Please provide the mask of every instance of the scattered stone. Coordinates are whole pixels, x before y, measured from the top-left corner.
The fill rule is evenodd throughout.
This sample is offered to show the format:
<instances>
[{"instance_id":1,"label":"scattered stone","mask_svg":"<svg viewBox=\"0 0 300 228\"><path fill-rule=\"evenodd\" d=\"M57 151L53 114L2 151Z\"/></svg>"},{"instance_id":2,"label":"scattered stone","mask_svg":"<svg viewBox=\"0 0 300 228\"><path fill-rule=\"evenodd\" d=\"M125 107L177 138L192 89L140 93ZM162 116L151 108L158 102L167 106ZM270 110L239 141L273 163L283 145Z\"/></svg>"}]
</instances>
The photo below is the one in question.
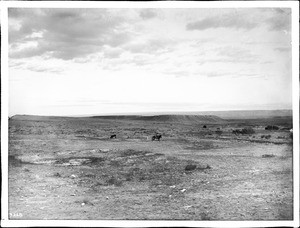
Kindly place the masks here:
<instances>
[{"instance_id":1,"label":"scattered stone","mask_svg":"<svg viewBox=\"0 0 300 228\"><path fill-rule=\"evenodd\" d=\"M183 189L179 191L183 192L182 193L186 191L186 189Z\"/></svg>"},{"instance_id":2,"label":"scattered stone","mask_svg":"<svg viewBox=\"0 0 300 228\"><path fill-rule=\"evenodd\" d=\"M174 185L172 186L169 187L171 188L175 188L177 186Z\"/></svg>"}]
</instances>

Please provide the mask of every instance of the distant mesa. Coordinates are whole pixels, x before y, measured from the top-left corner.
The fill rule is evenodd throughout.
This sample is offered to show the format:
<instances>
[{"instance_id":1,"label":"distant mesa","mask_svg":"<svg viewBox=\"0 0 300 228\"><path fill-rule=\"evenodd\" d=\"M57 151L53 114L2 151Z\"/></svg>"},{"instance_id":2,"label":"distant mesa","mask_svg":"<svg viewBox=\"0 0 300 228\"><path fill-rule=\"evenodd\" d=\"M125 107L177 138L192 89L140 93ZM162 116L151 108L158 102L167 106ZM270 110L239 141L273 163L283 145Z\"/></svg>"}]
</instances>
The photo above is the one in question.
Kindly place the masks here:
<instances>
[{"instance_id":1,"label":"distant mesa","mask_svg":"<svg viewBox=\"0 0 300 228\"><path fill-rule=\"evenodd\" d=\"M84 119L91 118L105 120L121 120L138 121L142 121L165 122L188 123L220 123L227 122L227 121L217 116L213 115L183 115L177 114L179 115L154 115L150 116L136 115L114 115L83 117L74 117L52 116L48 116L26 115L16 115L11 117L10 119L13 120L21 120L26 121L24 120L45 121L57 121L69 119L79 118Z\"/></svg>"},{"instance_id":2,"label":"distant mesa","mask_svg":"<svg viewBox=\"0 0 300 228\"><path fill-rule=\"evenodd\" d=\"M227 121L217 116L211 115L164 115L144 116L140 116L120 115L118 116L93 116L92 118L106 119L115 120L134 120L147 121L168 122L187 123L192 122L201 123L205 123L225 122Z\"/></svg>"},{"instance_id":3,"label":"distant mesa","mask_svg":"<svg viewBox=\"0 0 300 228\"><path fill-rule=\"evenodd\" d=\"M278 122L287 119L292 120L292 110L243 110L239 111L214 111L192 112L162 113L159 114L155 113L132 114L106 115L89 115L49 116L27 115L15 115L9 118L12 120L20 120L24 121L28 120L39 121L58 121L77 118L76 119L80 118L84 119L89 118L95 118L111 120L130 120L134 121L136 120L147 121L164 122L193 123L206 124L213 123L221 123L237 119L254 119L263 118L261 119L272 118Z\"/></svg>"}]
</instances>

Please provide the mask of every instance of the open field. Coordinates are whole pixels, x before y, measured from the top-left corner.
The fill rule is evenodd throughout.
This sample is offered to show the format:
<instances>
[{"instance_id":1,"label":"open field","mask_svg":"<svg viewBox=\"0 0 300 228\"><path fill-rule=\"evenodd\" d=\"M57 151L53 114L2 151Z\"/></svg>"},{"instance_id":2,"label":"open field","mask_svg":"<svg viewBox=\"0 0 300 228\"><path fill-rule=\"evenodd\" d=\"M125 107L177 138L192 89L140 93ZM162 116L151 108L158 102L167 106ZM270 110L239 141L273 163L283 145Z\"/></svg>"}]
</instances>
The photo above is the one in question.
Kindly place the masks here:
<instances>
[{"instance_id":1,"label":"open field","mask_svg":"<svg viewBox=\"0 0 300 228\"><path fill-rule=\"evenodd\" d=\"M284 117L253 119L224 119L214 116L165 116L146 117L110 117L78 118L56 117L16 116L9 120L9 207L10 219L83 219L166 220L293 220L293 172L292 159L293 155L292 140L289 130L292 125L291 117ZM241 129L252 128L254 133L249 131L244 134L234 134L233 130ZM150 137L159 132L162 136L161 141L152 141ZM265 130L266 125L276 125L280 130ZM118 137L109 139L114 133Z\"/></svg>"}]
</instances>

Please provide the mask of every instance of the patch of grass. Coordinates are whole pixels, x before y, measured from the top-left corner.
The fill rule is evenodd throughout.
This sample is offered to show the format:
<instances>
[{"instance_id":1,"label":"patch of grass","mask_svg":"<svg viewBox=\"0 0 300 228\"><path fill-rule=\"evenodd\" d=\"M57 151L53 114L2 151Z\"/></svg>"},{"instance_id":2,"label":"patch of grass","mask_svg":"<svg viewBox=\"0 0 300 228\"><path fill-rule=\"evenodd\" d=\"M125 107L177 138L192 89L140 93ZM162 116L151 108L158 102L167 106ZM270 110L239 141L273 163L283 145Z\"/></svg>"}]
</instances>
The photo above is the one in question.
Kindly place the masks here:
<instances>
[{"instance_id":1,"label":"patch of grass","mask_svg":"<svg viewBox=\"0 0 300 228\"><path fill-rule=\"evenodd\" d=\"M122 186L123 183L122 180L119 179L115 177L112 177L110 178L105 182L109 185L114 185L118 187Z\"/></svg>"},{"instance_id":2,"label":"patch of grass","mask_svg":"<svg viewBox=\"0 0 300 228\"><path fill-rule=\"evenodd\" d=\"M205 150L215 148L215 147L212 142L200 141L202 142L193 142L193 145L191 146L185 147L185 149L194 150Z\"/></svg>"},{"instance_id":3,"label":"patch of grass","mask_svg":"<svg viewBox=\"0 0 300 228\"><path fill-rule=\"evenodd\" d=\"M80 164L87 165L85 164L93 165L97 165L101 163L106 160L102 157L90 157L86 156L88 157L76 157L60 158L56 159L55 164L61 164L68 163L72 160L76 160L77 159L82 160L82 163Z\"/></svg>"},{"instance_id":4,"label":"patch of grass","mask_svg":"<svg viewBox=\"0 0 300 228\"><path fill-rule=\"evenodd\" d=\"M237 135L240 134L244 134L242 135L247 134L254 134L255 133L254 129L250 127L245 127L247 128L243 128L242 130L237 129L232 131L232 133Z\"/></svg>"},{"instance_id":5,"label":"patch of grass","mask_svg":"<svg viewBox=\"0 0 300 228\"><path fill-rule=\"evenodd\" d=\"M144 151L138 151L130 149L129 150L123 151L120 156L122 157L131 156L139 156L144 155L150 152Z\"/></svg>"}]
</instances>

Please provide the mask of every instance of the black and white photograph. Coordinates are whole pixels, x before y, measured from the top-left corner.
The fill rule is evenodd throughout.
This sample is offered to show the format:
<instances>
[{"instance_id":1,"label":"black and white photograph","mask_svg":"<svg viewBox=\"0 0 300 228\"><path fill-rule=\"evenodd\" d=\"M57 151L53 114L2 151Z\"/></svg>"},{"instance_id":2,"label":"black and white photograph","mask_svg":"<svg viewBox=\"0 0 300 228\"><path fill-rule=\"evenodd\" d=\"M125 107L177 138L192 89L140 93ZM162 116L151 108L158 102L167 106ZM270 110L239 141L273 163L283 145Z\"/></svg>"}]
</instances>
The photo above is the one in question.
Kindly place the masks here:
<instances>
[{"instance_id":1,"label":"black and white photograph","mask_svg":"<svg viewBox=\"0 0 300 228\"><path fill-rule=\"evenodd\" d=\"M70 4L47 7L8 5L0 10L6 12L7 18L1 21L3 50L2 57L3 68L1 81L7 94L2 99L7 98L2 116L1 127L3 137L3 124L7 124L6 135L7 146L2 148L2 158L7 158L7 215L9 221L53 220L57 221L72 220L76 227L76 221L106 221L149 221L194 222L192 226L211 225L218 221L233 222L269 222L273 224L299 224L299 203L299 179L295 184L295 177L299 177L299 30L299 3L241 6L230 5L222 2L207 5L195 2L178 2L167 5L148 2L133 3L109 5L94 7L74 7Z\"/></svg>"}]
</instances>

